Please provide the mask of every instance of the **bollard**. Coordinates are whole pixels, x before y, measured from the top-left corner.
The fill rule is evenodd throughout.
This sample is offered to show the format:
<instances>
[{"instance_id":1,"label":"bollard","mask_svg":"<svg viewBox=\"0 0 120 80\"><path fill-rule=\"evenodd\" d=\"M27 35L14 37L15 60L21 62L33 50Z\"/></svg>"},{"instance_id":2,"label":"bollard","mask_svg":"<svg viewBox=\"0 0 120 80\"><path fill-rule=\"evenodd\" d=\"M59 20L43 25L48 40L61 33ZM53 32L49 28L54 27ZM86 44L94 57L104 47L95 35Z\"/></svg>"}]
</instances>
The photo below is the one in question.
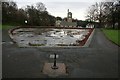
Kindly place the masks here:
<instances>
[{"instance_id":1,"label":"bollard","mask_svg":"<svg viewBox=\"0 0 120 80\"><path fill-rule=\"evenodd\" d=\"M58 69L57 65L56 64L56 54L54 52L54 62L52 67L50 68L54 69Z\"/></svg>"}]
</instances>

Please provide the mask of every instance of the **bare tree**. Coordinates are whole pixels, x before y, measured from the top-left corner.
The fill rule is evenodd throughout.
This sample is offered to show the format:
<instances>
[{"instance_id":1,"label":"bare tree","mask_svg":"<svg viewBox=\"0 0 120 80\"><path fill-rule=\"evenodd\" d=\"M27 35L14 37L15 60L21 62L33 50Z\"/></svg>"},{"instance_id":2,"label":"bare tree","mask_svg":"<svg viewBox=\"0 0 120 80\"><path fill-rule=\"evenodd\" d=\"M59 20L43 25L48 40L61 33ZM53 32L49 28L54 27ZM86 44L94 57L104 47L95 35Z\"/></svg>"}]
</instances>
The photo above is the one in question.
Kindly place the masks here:
<instances>
[{"instance_id":1,"label":"bare tree","mask_svg":"<svg viewBox=\"0 0 120 80\"><path fill-rule=\"evenodd\" d=\"M97 3L97 2L93 5L92 5L88 11L88 15L87 18L95 22L99 22L99 26L101 26L102 27L104 22L106 21L104 21L106 12L105 9L104 11L106 2L101 2Z\"/></svg>"},{"instance_id":2,"label":"bare tree","mask_svg":"<svg viewBox=\"0 0 120 80\"><path fill-rule=\"evenodd\" d=\"M39 10L41 12L46 11L46 8L44 4L40 2L36 3L36 7L38 11Z\"/></svg>"},{"instance_id":3,"label":"bare tree","mask_svg":"<svg viewBox=\"0 0 120 80\"><path fill-rule=\"evenodd\" d=\"M88 21L95 21L95 9L93 8L95 8L93 4L90 8L89 6L89 9L87 13L87 16L86 17Z\"/></svg>"},{"instance_id":4,"label":"bare tree","mask_svg":"<svg viewBox=\"0 0 120 80\"><path fill-rule=\"evenodd\" d=\"M119 16L120 12L120 1L118 0L114 0L111 2L106 2L108 1L104 2L101 2L97 3L97 2L93 5L90 7L89 8L88 12L87 13L87 17L86 15L87 20L93 21L95 21L93 22L98 21L101 27L106 25L107 23L107 26L111 26L112 24L112 28L115 28L115 24L116 24L120 25L120 14Z\"/></svg>"}]
</instances>

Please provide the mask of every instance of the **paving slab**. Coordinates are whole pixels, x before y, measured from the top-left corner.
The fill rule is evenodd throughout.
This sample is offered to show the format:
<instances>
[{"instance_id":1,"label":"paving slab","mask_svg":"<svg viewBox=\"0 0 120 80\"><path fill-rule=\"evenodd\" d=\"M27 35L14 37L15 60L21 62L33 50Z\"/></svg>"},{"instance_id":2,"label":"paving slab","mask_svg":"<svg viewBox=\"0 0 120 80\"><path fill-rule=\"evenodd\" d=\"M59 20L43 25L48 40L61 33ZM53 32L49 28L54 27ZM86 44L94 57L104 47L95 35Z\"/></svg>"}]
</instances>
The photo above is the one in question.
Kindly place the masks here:
<instances>
[{"instance_id":1,"label":"paving slab","mask_svg":"<svg viewBox=\"0 0 120 80\"><path fill-rule=\"evenodd\" d=\"M66 68L66 67L64 63L56 63L56 67L57 65L58 69L52 69L53 63L45 63L44 67L43 68L43 74L46 74L51 77L56 77L62 75L67 75L66 71L67 73Z\"/></svg>"}]
</instances>

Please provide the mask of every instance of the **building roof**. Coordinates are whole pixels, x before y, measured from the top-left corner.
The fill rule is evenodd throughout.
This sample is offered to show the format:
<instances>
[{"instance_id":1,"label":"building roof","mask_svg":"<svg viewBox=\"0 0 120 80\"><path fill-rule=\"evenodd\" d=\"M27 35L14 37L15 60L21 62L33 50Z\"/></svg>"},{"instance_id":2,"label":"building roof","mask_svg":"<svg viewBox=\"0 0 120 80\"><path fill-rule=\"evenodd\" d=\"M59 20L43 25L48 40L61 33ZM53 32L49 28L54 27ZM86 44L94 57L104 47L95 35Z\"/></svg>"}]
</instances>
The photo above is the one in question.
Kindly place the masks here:
<instances>
[{"instance_id":1,"label":"building roof","mask_svg":"<svg viewBox=\"0 0 120 80\"><path fill-rule=\"evenodd\" d=\"M72 22L62 21L61 24L63 26L77 26L77 22Z\"/></svg>"}]
</instances>

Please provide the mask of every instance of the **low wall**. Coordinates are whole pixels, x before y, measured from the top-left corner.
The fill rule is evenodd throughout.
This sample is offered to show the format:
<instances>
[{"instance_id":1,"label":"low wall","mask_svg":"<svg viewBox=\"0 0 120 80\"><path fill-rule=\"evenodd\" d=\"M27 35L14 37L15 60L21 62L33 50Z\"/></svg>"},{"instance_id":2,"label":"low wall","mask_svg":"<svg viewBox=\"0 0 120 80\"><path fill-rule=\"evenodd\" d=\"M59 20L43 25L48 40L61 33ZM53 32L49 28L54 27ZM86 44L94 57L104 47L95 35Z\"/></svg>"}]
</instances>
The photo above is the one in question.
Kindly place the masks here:
<instances>
[{"instance_id":1,"label":"low wall","mask_svg":"<svg viewBox=\"0 0 120 80\"><path fill-rule=\"evenodd\" d=\"M50 26L17 26L17 27L10 30L11 34L14 30L22 28L50 28L63 29L92 29L90 28L85 28L73 27L62 27Z\"/></svg>"},{"instance_id":2,"label":"low wall","mask_svg":"<svg viewBox=\"0 0 120 80\"><path fill-rule=\"evenodd\" d=\"M90 44L94 34L95 30L96 29L94 29L89 37L83 47L89 47Z\"/></svg>"}]
</instances>

